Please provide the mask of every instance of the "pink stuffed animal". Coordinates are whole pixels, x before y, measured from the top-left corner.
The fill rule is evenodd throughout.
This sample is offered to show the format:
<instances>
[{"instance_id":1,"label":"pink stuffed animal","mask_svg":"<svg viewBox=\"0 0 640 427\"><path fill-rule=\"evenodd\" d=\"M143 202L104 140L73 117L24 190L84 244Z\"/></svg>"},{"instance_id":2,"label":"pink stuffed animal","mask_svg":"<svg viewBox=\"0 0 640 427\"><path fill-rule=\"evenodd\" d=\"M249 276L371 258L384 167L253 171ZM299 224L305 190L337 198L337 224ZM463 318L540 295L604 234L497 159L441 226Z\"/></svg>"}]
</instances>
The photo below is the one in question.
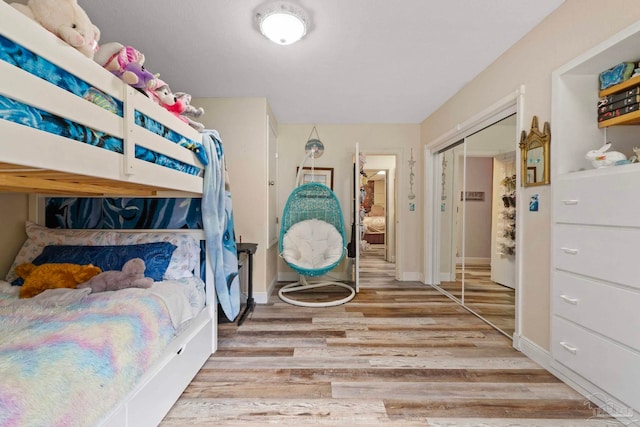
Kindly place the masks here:
<instances>
[{"instance_id":1,"label":"pink stuffed animal","mask_svg":"<svg viewBox=\"0 0 640 427\"><path fill-rule=\"evenodd\" d=\"M147 85L146 94L155 102L173 114L182 121L197 130L201 130L204 129L204 125L194 121L184 115L186 113L196 113L200 112L189 104L191 97L190 95L182 93L180 97L173 93L167 83L157 77ZM205 113L203 109L201 113Z\"/></svg>"},{"instance_id":2,"label":"pink stuffed animal","mask_svg":"<svg viewBox=\"0 0 640 427\"><path fill-rule=\"evenodd\" d=\"M105 271L93 277L88 281L77 286L78 289L86 288L90 288L93 293L108 291L113 291L128 288L150 288L153 284L153 279L145 277L144 274L146 267L144 260L137 258L133 258L124 264L121 271L113 270L109 271Z\"/></svg>"},{"instance_id":3,"label":"pink stuffed animal","mask_svg":"<svg viewBox=\"0 0 640 427\"><path fill-rule=\"evenodd\" d=\"M93 60L134 88L145 89L149 83L154 79L154 75L146 70L143 65L146 57L140 52L131 46L125 46L116 42L112 42L101 45Z\"/></svg>"}]
</instances>

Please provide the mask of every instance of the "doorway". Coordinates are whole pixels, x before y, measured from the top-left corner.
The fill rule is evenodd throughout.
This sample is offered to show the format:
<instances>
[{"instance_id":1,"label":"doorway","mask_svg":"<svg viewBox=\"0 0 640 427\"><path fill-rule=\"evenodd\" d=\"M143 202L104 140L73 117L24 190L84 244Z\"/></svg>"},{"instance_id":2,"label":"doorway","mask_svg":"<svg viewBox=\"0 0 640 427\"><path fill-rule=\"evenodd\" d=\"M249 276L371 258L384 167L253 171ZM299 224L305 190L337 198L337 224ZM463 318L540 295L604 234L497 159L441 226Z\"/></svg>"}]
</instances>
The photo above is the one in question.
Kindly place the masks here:
<instances>
[{"instance_id":1,"label":"doorway","mask_svg":"<svg viewBox=\"0 0 640 427\"><path fill-rule=\"evenodd\" d=\"M361 176L361 213L362 229L361 249L363 257L374 253L382 257L385 262L395 264L396 260L396 214L397 210L396 165L396 154L384 154L364 153L365 161L363 172Z\"/></svg>"}]
</instances>

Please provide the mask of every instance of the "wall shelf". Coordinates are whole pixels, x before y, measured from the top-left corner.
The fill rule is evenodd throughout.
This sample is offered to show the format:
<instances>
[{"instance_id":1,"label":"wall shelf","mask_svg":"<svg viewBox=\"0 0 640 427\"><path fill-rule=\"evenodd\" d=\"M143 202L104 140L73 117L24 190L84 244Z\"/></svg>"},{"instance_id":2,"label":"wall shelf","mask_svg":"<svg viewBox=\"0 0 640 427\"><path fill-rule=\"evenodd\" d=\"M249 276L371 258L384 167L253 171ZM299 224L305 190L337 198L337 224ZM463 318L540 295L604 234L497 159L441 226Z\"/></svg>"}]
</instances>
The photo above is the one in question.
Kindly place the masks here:
<instances>
[{"instance_id":1,"label":"wall shelf","mask_svg":"<svg viewBox=\"0 0 640 427\"><path fill-rule=\"evenodd\" d=\"M618 125L635 125L640 124L640 111L635 111L598 122L598 128L604 128ZM640 75L631 78L623 82L599 91L598 95L601 99L606 96L616 94L635 87L640 86Z\"/></svg>"}]
</instances>

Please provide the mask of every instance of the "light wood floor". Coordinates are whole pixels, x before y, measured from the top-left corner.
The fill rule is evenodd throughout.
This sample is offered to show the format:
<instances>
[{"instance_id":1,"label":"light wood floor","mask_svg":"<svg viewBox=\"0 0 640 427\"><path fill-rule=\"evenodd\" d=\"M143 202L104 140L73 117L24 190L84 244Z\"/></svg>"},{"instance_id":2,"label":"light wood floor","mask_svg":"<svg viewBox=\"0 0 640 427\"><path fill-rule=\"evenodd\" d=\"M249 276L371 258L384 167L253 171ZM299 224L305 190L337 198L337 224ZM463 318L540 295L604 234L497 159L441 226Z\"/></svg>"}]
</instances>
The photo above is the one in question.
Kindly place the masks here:
<instances>
[{"instance_id":1,"label":"light wood floor","mask_svg":"<svg viewBox=\"0 0 640 427\"><path fill-rule=\"evenodd\" d=\"M363 260L361 291L354 300L342 306L318 309L298 307L282 303L275 294L266 305L258 305L253 314L241 327L222 323L219 328L219 349L208 361L164 420L161 426L258 426L275 425L298 426L475 426L492 427L537 426L544 427L621 425L612 420L603 419L587 400L513 348L509 339L434 289L416 282L398 282L393 279L393 268L371 250Z\"/></svg>"},{"instance_id":2,"label":"light wood floor","mask_svg":"<svg viewBox=\"0 0 640 427\"><path fill-rule=\"evenodd\" d=\"M508 337L512 337L515 330L515 290L491 281L491 265L465 265L465 274L464 304L469 308L505 333ZM458 268L457 275L458 280L451 282L443 282L440 287L459 300L462 300L462 284L461 280L462 274L461 268Z\"/></svg>"}]
</instances>

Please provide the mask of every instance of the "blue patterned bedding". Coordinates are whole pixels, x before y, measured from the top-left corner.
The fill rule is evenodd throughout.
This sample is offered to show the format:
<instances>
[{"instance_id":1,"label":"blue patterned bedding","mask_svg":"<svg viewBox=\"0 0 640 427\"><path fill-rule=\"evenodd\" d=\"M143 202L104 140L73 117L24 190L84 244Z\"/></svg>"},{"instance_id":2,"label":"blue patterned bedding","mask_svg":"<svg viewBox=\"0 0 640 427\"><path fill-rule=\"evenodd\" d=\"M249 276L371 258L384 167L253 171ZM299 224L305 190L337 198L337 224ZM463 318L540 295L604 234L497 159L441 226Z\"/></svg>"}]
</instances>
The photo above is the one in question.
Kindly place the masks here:
<instances>
[{"instance_id":1,"label":"blue patterned bedding","mask_svg":"<svg viewBox=\"0 0 640 427\"><path fill-rule=\"evenodd\" d=\"M122 102L107 95L65 70L14 42L0 35L0 59L53 84L77 96L102 107L118 116L123 117L123 106ZM20 124L119 153L123 153L123 143L121 139L82 125L5 96L0 96L0 119ZM149 117L136 110L135 115L136 124L192 151L203 165L207 164L208 160L200 142L186 138ZM184 163L160 153L136 145L135 150L136 158L196 176L201 174L201 169Z\"/></svg>"}]
</instances>

